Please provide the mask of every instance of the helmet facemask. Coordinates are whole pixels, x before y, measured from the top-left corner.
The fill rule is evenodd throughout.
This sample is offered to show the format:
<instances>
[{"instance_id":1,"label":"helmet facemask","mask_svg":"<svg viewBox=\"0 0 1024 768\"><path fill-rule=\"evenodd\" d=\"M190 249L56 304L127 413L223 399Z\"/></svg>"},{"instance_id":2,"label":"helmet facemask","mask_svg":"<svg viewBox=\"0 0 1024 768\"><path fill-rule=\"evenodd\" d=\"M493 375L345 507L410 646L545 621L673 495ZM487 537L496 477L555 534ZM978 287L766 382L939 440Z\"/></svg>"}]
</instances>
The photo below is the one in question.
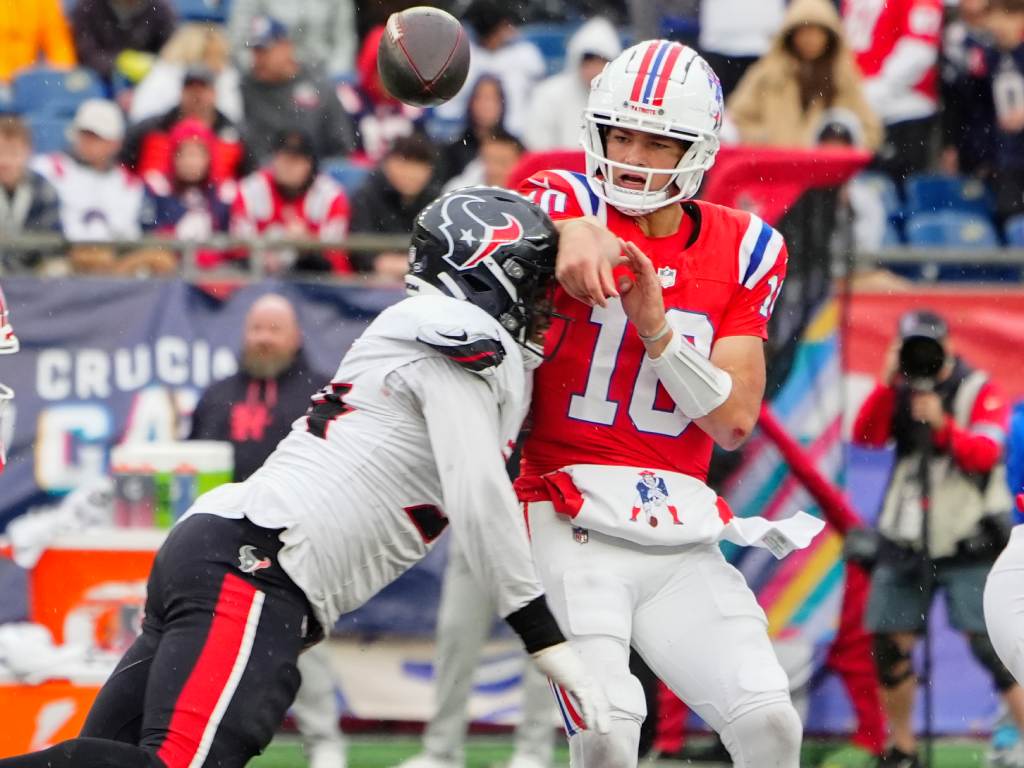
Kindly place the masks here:
<instances>
[{"instance_id":1,"label":"helmet facemask","mask_svg":"<svg viewBox=\"0 0 1024 768\"><path fill-rule=\"evenodd\" d=\"M586 157L587 175L594 180L593 189L599 197L625 215L637 217L679 201L693 197L699 189L705 171L712 165L719 146L718 137L711 133L656 128L644 125L644 121L622 121L613 116L597 114L587 110L582 144ZM615 161L608 158L606 138L607 130L612 127L638 131L684 142L688 145L677 164L671 168L651 168ZM644 176L648 179L643 189L635 189L619 186L613 182L615 169ZM660 187L652 188L655 177L660 175L668 176L668 181Z\"/></svg>"},{"instance_id":2,"label":"helmet facemask","mask_svg":"<svg viewBox=\"0 0 1024 768\"><path fill-rule=\"evenodd\" d=\"M512 283L511 305L496 318L522 348L528 367L534 367L544 360L544 337L550 325L553 312L553 295L555 286L553 269L542 268L536 263L527 263L514 257L504 260L502 269Z\"/></svg>"}]
</instances>

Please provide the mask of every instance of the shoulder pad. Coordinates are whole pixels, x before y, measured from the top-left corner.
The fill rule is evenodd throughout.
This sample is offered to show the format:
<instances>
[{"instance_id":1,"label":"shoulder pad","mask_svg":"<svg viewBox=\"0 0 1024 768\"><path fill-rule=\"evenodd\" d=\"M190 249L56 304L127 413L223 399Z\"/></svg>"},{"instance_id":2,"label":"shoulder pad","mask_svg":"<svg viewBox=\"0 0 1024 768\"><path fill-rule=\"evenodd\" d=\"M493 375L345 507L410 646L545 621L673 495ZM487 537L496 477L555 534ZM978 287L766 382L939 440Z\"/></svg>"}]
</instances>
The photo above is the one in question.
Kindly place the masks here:
<instances>
[{"instance_id":1,"label":"shoulder pad","mask_svg":"<svg viewBox=\"0 0 1024 768\"><path fill-rule=\"evenodd\" d=\"M382 313L374 323L376 334L418 342L443 355L468 370L478 373L489 373L499 366L509 353L505 342L510 338L493 317L471 303L440 295L421 295L403 300Z\"/></svg>"},{"instance_id":2,"label":"shoulder pad","mask_svg":"<svg viewBox=\"0 0 1024 768\"><path fill-rule=\"evenodd\" d=\"M589 181L584 174L561 170L545 170L535 174L521 184L518 192L539 206L554 219L587 215L602 215L602 203L590 187Z\"/></svg>"},{"instance_id":3,"label":"shoulder pad","mask_svg":"<svg viewBox=\"0 0 1024 768\"><path fill-rule=\"evenodd\" d=\"M498 366L504 360L506 353L504 346L499 339L479 332L471 332L450 324L439 324L421 328L417 340L468 370L478 373L482 373Z\"/></svg>"}]
</instances>

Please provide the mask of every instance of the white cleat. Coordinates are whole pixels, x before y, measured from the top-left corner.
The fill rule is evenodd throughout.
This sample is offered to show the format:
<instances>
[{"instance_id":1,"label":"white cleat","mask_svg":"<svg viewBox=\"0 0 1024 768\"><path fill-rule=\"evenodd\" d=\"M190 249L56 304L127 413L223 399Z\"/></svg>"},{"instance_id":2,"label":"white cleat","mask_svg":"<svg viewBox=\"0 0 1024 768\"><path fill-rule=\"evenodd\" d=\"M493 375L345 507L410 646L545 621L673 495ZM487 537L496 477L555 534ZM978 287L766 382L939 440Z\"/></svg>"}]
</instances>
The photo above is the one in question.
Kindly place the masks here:
<instances>
[{"instance_id":1,"label":"white cleat","mask_svg":"<svg viewBox=\"0 0 1024 768\"><path fill-rule=\"evenodd\" d=\"M545 762L533 756L529 755L515 754L504 766L504 768L551 768L550 762Z\"/></svg>"},{"instance_id":2,"label":"white cleat","mask_svg":"<svg viewBox=\"0 0 1024 768\"><path fill-rule=\"evenodd\" d=\"M463 764L453 760L441 758L424 753L420 753L409 758L394 767L397 768L464 768Z\"/></svg>"},{"instance_id":3,"label":"white cleat","mask_svg":"<svg viewBox=\"0 0 1024 768\"><path fill-rule=\"evenodd\" d=\"M318 744L310 749L309 754L309 768L347 768L347 762L345 750L343 745L328 742Z\"/></svg>"}]
</instances>

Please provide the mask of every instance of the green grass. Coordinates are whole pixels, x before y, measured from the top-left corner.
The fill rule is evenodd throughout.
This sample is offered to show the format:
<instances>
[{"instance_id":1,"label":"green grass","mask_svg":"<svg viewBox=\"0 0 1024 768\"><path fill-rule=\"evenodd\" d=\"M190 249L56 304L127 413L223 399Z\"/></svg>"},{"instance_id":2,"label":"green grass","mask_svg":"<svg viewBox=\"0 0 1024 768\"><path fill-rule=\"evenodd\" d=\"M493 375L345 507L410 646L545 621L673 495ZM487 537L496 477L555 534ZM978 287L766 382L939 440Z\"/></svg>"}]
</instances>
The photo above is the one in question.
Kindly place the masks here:
<instances>
[{"instance_id":1,"label":"green grass","mask_svg":"<svg viewBox=\"0 0 1024 768\"><path fill-rule=\"evenodd\" d=\"M421 743L417 737L377 735L349 737L349 768L390 768L418 751ZM986 743L967 740L943 740L936 748L933 768L983 768ZM804 745L802 765L812 768L818 768L824 764L828 768L866 768L863 754L858 755L842 748L841 744L811 741ZM487 768L509 758L511 750L511 740L502 737L474 738L468 740L466 768ZM294 737L280 737L271 744L266 753L249 764L251 768L307 768L299 743ZM556 766L568 766L567 750L561 746L556 754ZM680 766L686 763L664 761L647 763L653 768L657 766ZM823 763L830 754L836 757Z\"/></svg>"}]
</instances>

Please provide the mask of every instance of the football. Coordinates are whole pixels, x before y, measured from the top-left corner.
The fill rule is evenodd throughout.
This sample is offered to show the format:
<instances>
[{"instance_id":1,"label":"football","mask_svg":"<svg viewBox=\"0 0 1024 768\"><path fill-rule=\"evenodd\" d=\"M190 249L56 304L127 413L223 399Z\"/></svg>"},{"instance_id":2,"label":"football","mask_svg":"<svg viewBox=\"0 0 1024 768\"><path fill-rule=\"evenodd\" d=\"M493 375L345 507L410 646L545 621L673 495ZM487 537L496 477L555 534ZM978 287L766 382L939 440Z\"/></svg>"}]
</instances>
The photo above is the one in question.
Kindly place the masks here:
<instances>
[{"instance_id":1,"label":"football","mask_svg":"<svg viewBox=\"0 0 1024 768\"><path fill-rule=\"evenodd\" d=\"M382 84L391 95L407 104L423 107L436 106L453 97L461 88L467 77L470 60L470 50L466 33L459 21L445 11L435 8L420 6L393 13L389 18L377 53L377 66Z\"/></svg>"}]
</instances>

